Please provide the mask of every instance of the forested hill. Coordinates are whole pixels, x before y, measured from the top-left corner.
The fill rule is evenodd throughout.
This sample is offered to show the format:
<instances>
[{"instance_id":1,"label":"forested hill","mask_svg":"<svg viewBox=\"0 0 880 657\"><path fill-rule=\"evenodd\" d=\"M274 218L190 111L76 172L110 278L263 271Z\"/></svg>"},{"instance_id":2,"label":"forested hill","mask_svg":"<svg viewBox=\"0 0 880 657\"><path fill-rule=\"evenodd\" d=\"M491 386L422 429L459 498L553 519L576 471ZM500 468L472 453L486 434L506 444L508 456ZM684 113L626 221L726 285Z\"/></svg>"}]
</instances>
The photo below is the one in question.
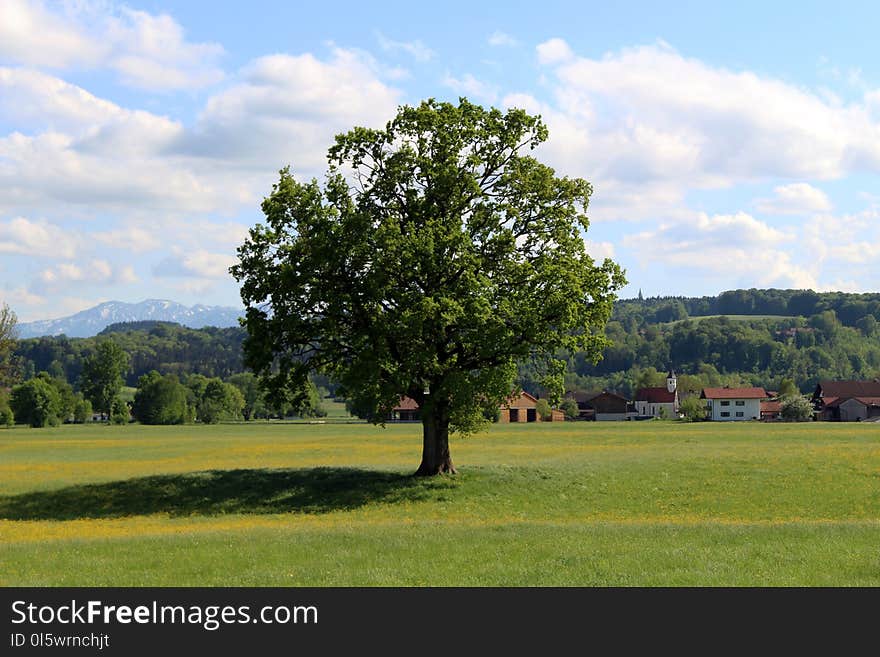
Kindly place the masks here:
<instances>
[{"instance_id":1,"label":"forested hill","mask_svg":"<svg viewBox=\"0 0 880 657\"><path fill-rule=\"evenodd\" d=\"M880 376L880 294L817 293L810 290L753 289L728 291L714 297L663 297L619 300L605 332L614 344L605 351L603 360L594 365L575 353L569 359L568 388L592 390L610 389L630 395L641 386L661 385L670 366L680 372L680 389L693 390L712 385L754 385L776 390L783 379L790 379L804 392L811 390L819 379L868 379Z\"/></svg>"},{"instance_id":2,"label":"forested hill","mask_svg":"<svg viewBox=\"0 0 880 657\"><path fill-rule=\"evenodd\" d=\"M856 326L858 321L870 315L880 321L880 293L855 294L838 292L819 293L809 290L760 289L722 291L718 296L690 297L670 296L619 300L615 305L614 318L624 321L631 317L642 323L664 323L696 316L731 315L808 317L827 310L833 310L841 323L847 326Z\"/></svg>"},{"instance_id":3,"label":"forested hill","mask_svg":"<svg viewBox=\"0 0 880 657\"><path fill-rule=\"evenodd\" d=\"M727 291L716 297L672 297L618 300L605 332L612 342L599 363L593 365L581 354L568 354L568 390L614 390L631 396L640 386L663 385L669 367L679 372L679 388L686 391L712 385L754 385L777 390L783 379L790 379L804 392L811 390L819 379L868 379L880 377L880 294L817 293L803 290L750 290ZM85 357L92 353L98 340L109 339L119 344L131 357L131 367L125 378L128 385L135 385L139 376L152 370L180 375L194 373L225 378L243 370L242 343L247 333L240 327L191 329L174 323L150 321L111 325L94 338L43 337L20 340L17 349L26 379L42 370L76 384ZM520 371L520 384L531 392L541 392L535 375L525 366Z\"/></svg>"},{"instance_id":4,"label":"forested hill","mask_svg":"<svg viewBox=\"0 0 880 657\"><path fill-rule=\"evenodd\" d=\"M72 384L76 383L81 372L84 359L93 352L99 340L110 339L120 345L130 356L130 368L126 376L126 385L135 386L140 376L152 370L180 375L194 373L225 378L244 370L242 345L246 332L240 327L222 328L211 327L192 329L173 323L154 321L142 321L110 325L98 336L90 338L44 337L20 340L15 351L22 362L25 379L40 371L47 371L53 376L65 378Z\"/></svg>"}]
</instances>

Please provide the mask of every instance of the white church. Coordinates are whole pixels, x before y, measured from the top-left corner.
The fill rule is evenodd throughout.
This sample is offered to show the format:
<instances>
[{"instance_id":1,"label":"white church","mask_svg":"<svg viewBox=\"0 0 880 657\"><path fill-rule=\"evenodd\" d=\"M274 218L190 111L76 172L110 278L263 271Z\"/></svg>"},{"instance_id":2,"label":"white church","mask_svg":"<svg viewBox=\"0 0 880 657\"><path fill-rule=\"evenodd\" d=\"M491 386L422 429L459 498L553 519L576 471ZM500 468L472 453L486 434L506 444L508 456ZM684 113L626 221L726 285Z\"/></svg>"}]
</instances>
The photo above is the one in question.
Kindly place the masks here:
<instances>
[{"instance_id":1,"label":"white church","mask_svg":"<svg viewBox=\"0 0 880 657\"><path fill-rule=\"evenodd\" d=\"M634 401L637 415L644 417L649 416L654 417L677 418L679 411L679 400L677 388L677 379L674 370L670 369L666 381L666 387L651 387L639 389L636 393Z\"/></svg>"}]
</instances>

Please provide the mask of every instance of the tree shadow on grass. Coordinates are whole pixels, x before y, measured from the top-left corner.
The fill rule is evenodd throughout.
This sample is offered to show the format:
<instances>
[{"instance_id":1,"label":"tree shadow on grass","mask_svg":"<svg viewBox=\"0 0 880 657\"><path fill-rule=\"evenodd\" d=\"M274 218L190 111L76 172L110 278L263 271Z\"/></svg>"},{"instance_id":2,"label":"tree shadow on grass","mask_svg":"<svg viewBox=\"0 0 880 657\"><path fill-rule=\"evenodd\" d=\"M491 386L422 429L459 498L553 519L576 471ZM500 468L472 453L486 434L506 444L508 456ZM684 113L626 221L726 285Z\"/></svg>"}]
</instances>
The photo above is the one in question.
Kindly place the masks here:
<instances>
[{"instance_id":1,"label":"tree shadow on grass","mask_svg":"<svg viewBox=\"0 0 880 657\"><path fill-rule=\"evenodd\" d=\"M353 509L372 503L397 503L427 499L433 491L455 485L450 482L430 482L408 475L351 468L313 468L309 469L260 469L216 470L168 475L159 475L106 483L71 486L57 490L0 497L0 518L14 520L68 520L82 518L108 518L165 513L174 516L237 514L305 513L318 514Z\"/></svg>"}]
</instances>

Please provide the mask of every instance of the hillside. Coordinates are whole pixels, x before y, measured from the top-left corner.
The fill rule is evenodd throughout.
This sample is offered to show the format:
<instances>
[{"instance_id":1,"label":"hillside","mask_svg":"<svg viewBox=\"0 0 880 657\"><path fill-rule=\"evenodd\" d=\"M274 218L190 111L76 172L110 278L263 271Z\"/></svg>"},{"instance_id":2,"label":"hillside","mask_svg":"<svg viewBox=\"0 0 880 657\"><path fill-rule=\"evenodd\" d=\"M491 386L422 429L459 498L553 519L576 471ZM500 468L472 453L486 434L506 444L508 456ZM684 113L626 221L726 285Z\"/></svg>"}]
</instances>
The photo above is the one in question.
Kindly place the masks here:
<instances>
[{"instance_id":1,"label":"hillside","mask_svg":"<svg viewBox=\"0 0 880 657\"><path fill-rule=\"evenodd\" d=\"M604 332L611 343L596 364L581 353L567 354L567 390L613 390L630 396L639 387L664 384L665 374L672 367L678 372L681 391L721 385L744 385L778 389L783 379L791 379L804 393L811 390L819 379L869 379L880 376L880 295L819 294L795 290L749 290L725 292L717 297L695 299L678 297L620 300ZM139 376L151 370L180 375L195 373L226 378L244 369L241 345L247 333L237 323L227 328L192 328L153 319L105 325L99 338L44 337L20 340L16 351L26 378L44 370L75 384L85 357L92 352L98 339L115 340L131 357L131 368L126 377L127 385L135 385ZM529 392L542 394L539 375L523 364L517 382ZM724 309L750 311L729 315L711 312ZM333 384L323 376L320 384L331 389ZM690 310L706 313L694 317Z\"/></svg>"}]
</instances>

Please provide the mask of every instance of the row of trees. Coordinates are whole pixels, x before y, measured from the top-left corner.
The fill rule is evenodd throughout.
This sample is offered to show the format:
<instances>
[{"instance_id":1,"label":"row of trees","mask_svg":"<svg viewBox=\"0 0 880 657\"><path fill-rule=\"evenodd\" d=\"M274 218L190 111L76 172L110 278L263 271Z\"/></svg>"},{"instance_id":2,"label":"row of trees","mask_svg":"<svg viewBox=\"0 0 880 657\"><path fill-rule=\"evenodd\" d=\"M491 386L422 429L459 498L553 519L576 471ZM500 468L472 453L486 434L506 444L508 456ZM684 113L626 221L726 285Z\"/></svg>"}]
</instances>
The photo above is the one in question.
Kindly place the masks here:
<instances>
[{"instance_id":1,"label":"row of trees","mask_svg":"<svg viewBox=\"0 0 880 657\"><path fill-rule=\"evenodd\" d=\"M128 364L128 355L115 343L103 340L84 362L77 384L78 391L62 376L54 376L44 371L13 387L6 403L0 400L0 413L7 426L15 421L36 427L53 426L67 421L78 422L88 422L96 411L116 422L125 422L128 418L128 408L120 396L124 373Z\"/></svg>"},{"instance_id":2,"label":"row of trees","mask_svg":"<svg viewBox=\"0 0 880 657\"><path fill-rule=\"evenodd\" d=\"M845 326L854 326L861 319L869 315L880 322L880 293L864 293L860 294L837 292L818 293L810 290L772 289L754 289L725 291L716 296L694 297L680 297L672 296L630 299L618 301L615 307L614 319L621 320L633 316L643 323L660 323L674 321L696 316L723 315L774 315L808 317L831 309Z\"/></svg>"},{"instance_id":3,"label":"row of trees","mask_svg":"<svg viewBox=\"0 0 880 657\"><path fill-rule=\"evenodd\" d=\"M182 382L175 374L162 375L156 371L152 371L140 378L132 406L132 416L142 424L180 424L196 421L210 424L225 420L246 420L288 416L315 417L326 415L320 403L319 390L310 382L309 394L298 400L283 400L279 404L259 386L257 379L252 373L239 373L225 382L218 378L210 378L197 374L186 376Z\"/></svg>"}]
</instances>

